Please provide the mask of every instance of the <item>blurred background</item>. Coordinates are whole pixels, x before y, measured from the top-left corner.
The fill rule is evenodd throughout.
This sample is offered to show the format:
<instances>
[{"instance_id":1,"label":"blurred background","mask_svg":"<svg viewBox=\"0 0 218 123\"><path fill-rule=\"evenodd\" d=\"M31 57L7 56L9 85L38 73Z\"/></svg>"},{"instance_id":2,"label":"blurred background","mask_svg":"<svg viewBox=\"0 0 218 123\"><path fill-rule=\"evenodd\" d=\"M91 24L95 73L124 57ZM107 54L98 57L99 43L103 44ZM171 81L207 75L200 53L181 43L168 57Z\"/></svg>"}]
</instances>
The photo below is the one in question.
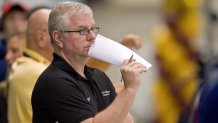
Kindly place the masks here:
<instances>
[{"instance_id":1,"label":"blurred background","mask_svg":"<svg viewBox=\"0 0 218 123\"><path fill-rule=\"evenodd\" d=\"M131 112L135 119L136 123L182 123L187 118L186 116L193 99L198 88L201 82L205 67L217 58L218 48L218 33L217 21L218 7L218 0L76 0L88 4L93 10L96 23L100 28L100 34L119 42L128 34L135 34L141 36L143 43L142 47L138 50L136 52L153 65L148 71L141 76L142 82L135 101L132 107ZM47 5L52 7L55 3L66 0L0 0L0 4L1 8L6 2L18 2L24 4L29 9L41 5ZM118 66L112 66L106 72L113 82L119 82L121 76ZM0 12L2 15L2 9Z\"/></svg>"}]
</instances>

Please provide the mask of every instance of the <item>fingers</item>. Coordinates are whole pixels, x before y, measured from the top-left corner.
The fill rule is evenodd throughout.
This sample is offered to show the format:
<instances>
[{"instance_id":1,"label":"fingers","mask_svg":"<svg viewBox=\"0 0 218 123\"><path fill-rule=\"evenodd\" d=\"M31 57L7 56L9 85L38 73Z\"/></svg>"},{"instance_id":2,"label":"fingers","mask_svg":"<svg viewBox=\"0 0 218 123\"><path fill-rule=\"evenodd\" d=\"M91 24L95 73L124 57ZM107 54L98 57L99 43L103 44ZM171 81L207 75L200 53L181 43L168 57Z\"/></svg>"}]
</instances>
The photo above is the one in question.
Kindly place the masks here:
<instances>
[{"instance_id":1,"label":"fingers","mask_svg":"<svg viewBox=\"0 0 218 123\"><path fill-rule=\"evenodd\" d=\"M146 72L148 71L144 68L143 68L138 72L141 74Z\"/></svg>"},{"instance_id":2,"label":"fingers","mask_svg":"<svg viewBox=\"0 0 218 123\"><path fill-rule=\"evenodd\" d=\"M136 64L132 67L137 70L137 72L141 74L146 72L147 71L145 66L139 63Z\"/></svg>"},{"instance_id":3,"label":"fingers","mask_svg":"<svg viewBox=\"0 0 218 123\"><path fill-rule=\"evenodd\" d=\"M135 73L143 73L147 71L145 66L138 62L134 59L130 61L126 60L125 59L121 68L121 70L125 70L123 69L128 70L132 70L137 72Z\"/></svg>"},{"instance_id":4,"label":"fingers","mask_svg":"<svg viewBox=\"0 0 218 123\"><path fill-rule=\"evenodd\" d=\"M121 67L122 67L128 64L128 59L125 59L122 64Z\"/></svg>"}]
</instances>

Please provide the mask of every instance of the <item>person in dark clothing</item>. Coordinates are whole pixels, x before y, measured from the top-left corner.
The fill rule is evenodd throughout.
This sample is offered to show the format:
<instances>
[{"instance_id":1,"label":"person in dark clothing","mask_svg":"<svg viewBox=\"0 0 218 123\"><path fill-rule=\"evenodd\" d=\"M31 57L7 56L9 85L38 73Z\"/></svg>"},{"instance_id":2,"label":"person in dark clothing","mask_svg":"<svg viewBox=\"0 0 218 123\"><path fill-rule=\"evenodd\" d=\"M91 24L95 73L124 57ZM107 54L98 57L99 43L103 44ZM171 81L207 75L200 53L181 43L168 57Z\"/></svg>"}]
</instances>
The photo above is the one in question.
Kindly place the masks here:
<instances>
[{"instance_id":1,"label":"person in dark clothing","mask_svg":"<svg viewBox=\"0 0 218 123\"><path fill-rule=\"evenodd\" d=\"M46 123L50 122L61 123L122 123L132 123L133 121L132 117L129 112L130 109L135 97L140 83L140 79L139 74L146 71L146 67L134 60L130 61L126 60L125 59L121 67L121 72L124 83L124 87L120 93L116 94L115 90L109 78L100 70L86 66L88 58L88 50L95 39L100 27L96 27L92 11L87 5L75 2L65 2L57 4L50 14L48 24L51 43L54 48L53 60L49 67L41 74L36 83L32 93L33 123Z\"/></svg>"},{"instance_id":2,"label":"person in dark clothing","mask_svg":"<svg viewBox=\"0 0 218 123\"><path fill-rule=\"evenodd\" d=\"M202 88L199 105L198 108L198 118L199 123L217 123L218 121L218 101L218 67L218 63L215 59L216 62L212 63L207 69L206 74L205 72L204 84Z\"/></svg>"}]
</instances>

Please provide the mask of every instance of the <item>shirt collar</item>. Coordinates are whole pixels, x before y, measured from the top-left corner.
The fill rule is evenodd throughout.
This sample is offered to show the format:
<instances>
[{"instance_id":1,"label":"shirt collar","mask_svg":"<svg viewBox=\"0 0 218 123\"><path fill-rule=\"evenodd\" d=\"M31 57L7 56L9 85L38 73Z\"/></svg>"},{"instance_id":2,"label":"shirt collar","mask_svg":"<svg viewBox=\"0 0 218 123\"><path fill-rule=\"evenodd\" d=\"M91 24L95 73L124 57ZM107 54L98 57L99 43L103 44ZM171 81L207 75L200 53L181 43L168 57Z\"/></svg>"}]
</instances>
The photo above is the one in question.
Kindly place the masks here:
<instances>
[{"instance_id":1,"label":"shirt collar","mask_svg":"<svg viewBox=\"0 0 218 123\"><path fill-rule=\"evenodd\" d=\"M87 80L87 79L83 77L78 73L76 72L74 68L69 65L63 58L58 55L54 53L53 54L53 58L54 58L52 62L53 64L58 65L58 69L59 68L73 76L77 78L75 79L82 80ZM85 74L86 75L88 79L92 77L93 75L93 73L94 69L89 67L85 66L84 70Z\"/></svg>"},{"instance_id":2,"label":"shirt collar","mask_svg":"<svg viewBox=\"0 0 218 123\"><path fill-rule=\"evenodd\" d=\"M37 61L38 62L48 65L50 64L50 61L48 60L38 53L34 51L29 49L25 49L24 52L24 56L30 57L31 58Z\"/></svg>"}]
</instances>

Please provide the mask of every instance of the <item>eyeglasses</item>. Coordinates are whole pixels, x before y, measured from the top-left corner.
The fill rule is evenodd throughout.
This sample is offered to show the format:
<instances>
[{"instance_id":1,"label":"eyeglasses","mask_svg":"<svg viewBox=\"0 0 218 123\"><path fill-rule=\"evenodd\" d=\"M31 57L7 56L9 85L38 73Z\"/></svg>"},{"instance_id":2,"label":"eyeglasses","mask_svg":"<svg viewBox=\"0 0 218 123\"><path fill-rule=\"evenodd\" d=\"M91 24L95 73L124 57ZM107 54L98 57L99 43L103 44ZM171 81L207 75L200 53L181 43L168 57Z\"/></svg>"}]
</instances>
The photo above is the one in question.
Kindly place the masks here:
<instances>
[{"instance_id":1,"label":"eyeglasses","mask_svg":"<svg viewBox=\"0 0 218 123\"><path fill-rule=\"evenodd\" d=\"M90 31L94 32L96 34L99 32L100 28L99 27L95 27L90 29L86 28L85 28L75 31L62 30L61 32L69 33L72 32L77 32L81 34L79 35L88 35Z\"/></svg>"}]
</instances>

